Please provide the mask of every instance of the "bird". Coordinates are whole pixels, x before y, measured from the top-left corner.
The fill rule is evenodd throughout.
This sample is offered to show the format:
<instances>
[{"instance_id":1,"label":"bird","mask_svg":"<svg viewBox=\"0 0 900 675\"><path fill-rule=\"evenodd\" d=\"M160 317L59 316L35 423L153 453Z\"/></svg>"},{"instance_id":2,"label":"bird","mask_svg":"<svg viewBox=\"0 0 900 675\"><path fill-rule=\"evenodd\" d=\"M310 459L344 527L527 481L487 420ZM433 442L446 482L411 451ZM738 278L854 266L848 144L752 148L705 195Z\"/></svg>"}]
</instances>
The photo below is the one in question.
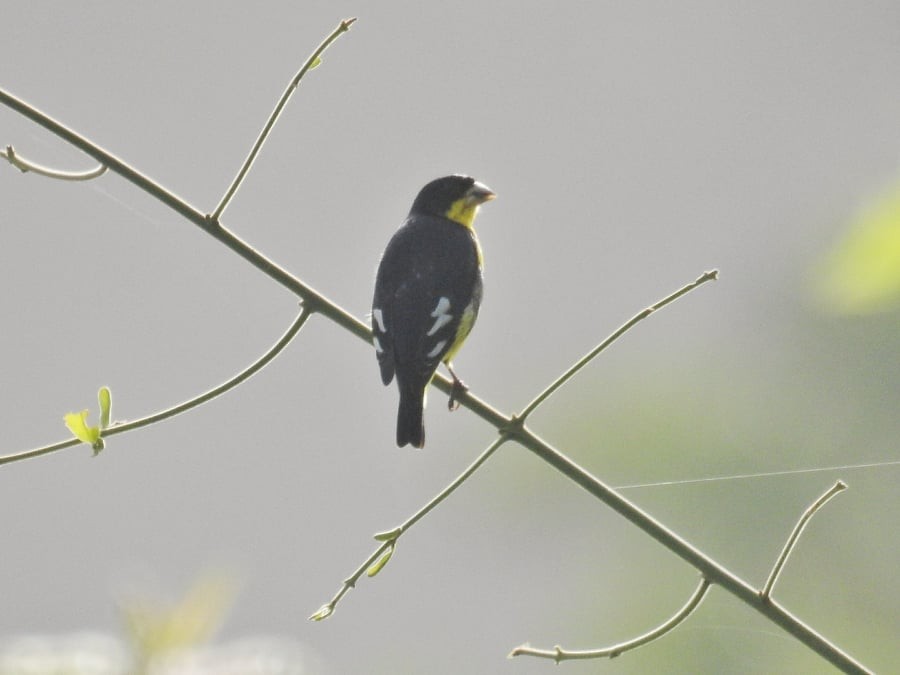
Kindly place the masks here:
<instances>
[{"instance_id":1,"label":"bird","mask_svg":"<svg viewBox=\"0 0 900 675\"><path fill-rule=\"evenodd\" d=\"M442 361L453 378L453 387L448 406L452 412L458 405L457 398L468 389L453 370L452 361L471 331L477 317L483 294L483 255L473 224L480 206L497 196L490 188L467 175L450 175L430 181L418 192L406 219L389 241L378 266L371 315L372 339L383 384L387 387L396 376L399 395L396 436L397 446L424 447L425 433L423 418L427 388Z\"/></svg>"}]
</instances>

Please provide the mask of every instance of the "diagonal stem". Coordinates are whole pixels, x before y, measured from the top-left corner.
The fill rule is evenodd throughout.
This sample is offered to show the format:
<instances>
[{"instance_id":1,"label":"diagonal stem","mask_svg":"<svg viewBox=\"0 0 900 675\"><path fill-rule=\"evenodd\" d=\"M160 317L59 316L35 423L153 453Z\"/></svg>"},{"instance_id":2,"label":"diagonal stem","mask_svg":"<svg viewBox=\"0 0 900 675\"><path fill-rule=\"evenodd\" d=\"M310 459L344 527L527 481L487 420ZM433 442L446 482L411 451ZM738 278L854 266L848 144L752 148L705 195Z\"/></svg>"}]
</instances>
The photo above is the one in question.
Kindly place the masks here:
<instances>
[{"instance_id":1,"label":"diagonal stem","mask_svg":"<svg viewBox=\"0 0 900 675\"><path fill-rule=\"evenodd\" d=\"M403 534L419 521L466 481L469 477L477 471L480 467L507 439L505 435L499 435L465 470L443 490L412 516L405 521L398 529L397 537Z\"/></svg>"},{"instance_id":2,"label":"diagonal stem","mask_svg":"<svg viewBox=\"0 0 900 675\"><path fill-rule=\"evenodd\" d=\"M805 511L795 526L776 562L760 594L764 598L770 598L772 590L787 560L794 548L803 530L815 513L836 495L847 488L846 484L839 480L829 490L824 493L811 505Z\"/></svg>"},{"instance_id":3,"label":"diagonal stem","mask_svg":"<svg viewBox=\"0 0 900 675\"><path fill-rule=\"evenodd\" d=\"M318 47L310 56L289 84L270 116L239 171L218 205L209 218L217 222L245 178L269 134L292 94L297 88L304 75L318 64L321 55L339 36L348 31L350 27L357 19L351 18L343 21L337 27Z\"/></svg>"},{"instance_id":4,"label":"diagonal stem","mask_svg":"<svg viewBox=\"0 0 900 675\"><path fill-rule=\"evenodd\" d=\"M705 273L689 284L640 312L629 320L574 364L547 387L533 400L526 407L518 416L522 421L526 418L539 406L603 351L638 323L666 305L676 300L707 281L718 279L718 270L712 270Z\"/></svg>"},{"instance_id":5,"label":"diagonal stem","mask_svg":"<svg viewBox=\"0 0 900 675\"><path fill-rule=\"evenodd\" d=\"M382 543L343 583L340 589L332 599L308 618L317 621L327 618L332 614L337 604L367 570L372 570L372 566L385 555L392 551L401 536L443 501L481 467L507 439L506 435L501 434L455 479L437 495L399 526L389 531L377 533L374 538ZM383 563L368 574L372 576L383 567Z\"/></svg>"}]
</instances>

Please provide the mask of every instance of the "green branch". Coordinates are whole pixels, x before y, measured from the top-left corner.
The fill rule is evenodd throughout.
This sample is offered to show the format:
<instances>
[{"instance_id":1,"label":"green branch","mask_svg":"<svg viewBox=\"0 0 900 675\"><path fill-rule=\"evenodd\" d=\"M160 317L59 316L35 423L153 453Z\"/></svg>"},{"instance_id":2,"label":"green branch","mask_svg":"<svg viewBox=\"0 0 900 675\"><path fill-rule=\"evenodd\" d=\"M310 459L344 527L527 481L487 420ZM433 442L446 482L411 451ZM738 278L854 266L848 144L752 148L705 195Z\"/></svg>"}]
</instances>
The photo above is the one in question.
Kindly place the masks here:
<instances>
[{"instance_id":1,"label":"green branch","mask_svg":"<svg viewBox=\"0 0 900 675\"><path fill-rule=\"evenodd\" d=\"M803 530L816 512L835 496L847 488L846 484L838 480L834 485L816 500L802 515L793 530L774 565L770 574L760 594L765 599L770 598L771 593L784 565L794 548Z\"/></svg>"},{"instance_id":2,"label":"green branch","mask_svg":"<svg viewBox=\"0 0 900 675\"><path fill-rule=\"evenodd\" d=\"M705 273L692 282L651 306L643 310L629 320L574 364L528 404L518 417L524 421L535 409L545 401L597 356L630 329L656 311L676 300L706 282L718 279L718 270L712 270Z\"/></svg>"},{"instance_id":3,"label":"green branch","mask_svg":"<svg viewBox=\"0 0 900 675\"><path fill-rule=\"evenodd\" d=\"M627 651L640 647L658 639L674 629L686 620L699 606L710 587L709 581L703 578L697 588L686 603L678 612L665 622L648 632L631 640L606 648L586 650L567 650L558 645L551 650L533 648L526 644L515 648L509 654L510 658L524 655L555 660L557 664L566 660L579 660L603 658L614 658Z\"/></svg>"},{"instance_id":4,"label":"green branch","mask_svg":"<svg viewBox=\"0 0 900 675\"><path fill-rule=\"evenodd\" d=\"M505 435L500 435L452 482L437 495L399 526L388 531L376 533L374 539L383 543L343 582L340 589L332 599L317 610L309 619L317 621L327 618L333 613L337 604L365 572L374 577L384 566L392 555L401 536L444 500L480 468L506 440Z\"/></svg>"},{"instance_id":5,"label":"green branch","mask_svg":"<svg viewBox=\"0 0 900 675\"><path fill-rule=\"evenodd\" d=\"M273 359L289 344L304 325L312 314L303 308L298 316L280 339L261 357L245 369L220 385L190 399L162 411L126 423L114 424L101 430L101 439L129 431L167 419L203 404L221 395L240 384L259 371ZM83 443L79 439L74 438L39 448L0 457L0 465L11 463L47 454Z\"/></svg>"}]
</instances>

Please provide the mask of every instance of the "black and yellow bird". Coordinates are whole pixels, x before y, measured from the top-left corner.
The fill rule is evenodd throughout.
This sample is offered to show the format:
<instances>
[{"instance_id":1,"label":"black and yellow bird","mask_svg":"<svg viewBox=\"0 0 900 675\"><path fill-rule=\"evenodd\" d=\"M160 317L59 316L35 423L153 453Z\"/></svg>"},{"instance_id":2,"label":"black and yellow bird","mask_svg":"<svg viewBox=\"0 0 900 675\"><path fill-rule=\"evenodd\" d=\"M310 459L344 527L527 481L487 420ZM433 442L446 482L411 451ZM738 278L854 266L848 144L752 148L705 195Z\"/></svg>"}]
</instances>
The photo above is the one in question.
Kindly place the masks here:
<instances>
[{"instance_id":1,"label":"black and yellow bird","mask_svg":"<svg viewBox=\"0 0 900 675\"><path fill-rule=\"evenodd\" d=\"M432 180L419 192L404 223L392 237L384 253L377 273L372 312L373 341L383 383L388 386L396 374L399 391L399 403L396 442L401 447L409 443L418 448L423 448L425 438L423 416L426 389L440 363L444 362L453 378L453 392L449 405L453 410L456 396L466 387L453 371L451 362L473 327L482 297L482 253L473 225L479 206L495 197L495 192L468 176L453 175Z\"/></svg>"}]
</instances>

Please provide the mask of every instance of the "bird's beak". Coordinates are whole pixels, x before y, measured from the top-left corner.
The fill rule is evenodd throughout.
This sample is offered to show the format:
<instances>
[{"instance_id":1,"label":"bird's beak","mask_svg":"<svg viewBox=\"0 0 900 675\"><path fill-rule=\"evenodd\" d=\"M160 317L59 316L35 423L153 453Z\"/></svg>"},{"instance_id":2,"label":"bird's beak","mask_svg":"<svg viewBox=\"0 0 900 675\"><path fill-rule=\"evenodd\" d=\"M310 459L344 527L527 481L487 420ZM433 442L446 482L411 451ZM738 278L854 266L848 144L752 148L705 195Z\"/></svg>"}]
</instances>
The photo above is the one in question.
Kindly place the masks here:
<instances>
[{"instance_id":1,"label":"bird's beak","mask_svg":"<svg viewBox=\"0 0 900 675\"><path fill-rule=\"evenodd\" d=\"M489 188L485 185L476 181L469 189L466 194L466 201L472 205L478 205L496 198L496 194Z\"/></svg>"}]
</instances>

